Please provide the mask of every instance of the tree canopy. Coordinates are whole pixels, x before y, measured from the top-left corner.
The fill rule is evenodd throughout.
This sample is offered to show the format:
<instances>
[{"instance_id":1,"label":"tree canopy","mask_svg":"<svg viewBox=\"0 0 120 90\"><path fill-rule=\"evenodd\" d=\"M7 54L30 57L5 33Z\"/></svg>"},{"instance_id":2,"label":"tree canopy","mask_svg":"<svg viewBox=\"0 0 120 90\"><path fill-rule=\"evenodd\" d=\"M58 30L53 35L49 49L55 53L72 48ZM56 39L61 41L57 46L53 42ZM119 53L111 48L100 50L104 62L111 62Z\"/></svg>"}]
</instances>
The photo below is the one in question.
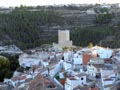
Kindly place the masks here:
<instances>
[{"instance_id":1,"label":"tree canopy","mask_svg":"<svg viewBox=\"0 0 120 90\"><path fill-rule=\"evenodd\" d=\"M114 32L114 30L109 27L111 26L105 26L103 27L89 27L79 28L72 32L71 33L71 38L73 41L75 45L80 46L88 46L88 45L91 41L93 44L94 45L98 45L101 39L102 40L106 38L106 36L112 35Z\"/></svg>"},{"instance_id":2,"label":"tree canopy","mask_svg":"<svg viewBox=\"0 0 120 90\"><path fill-rule=\"evenodd\" d=\"M8 59L6 57L0 56L0 70L4 69L6 66L6 68L10 68L10 63Z\"/></svg>"},{"instance_id":3,"label":"tree canopy","mask_svg":"<svg viewBox=\"0 0 120 90\"><path fill-rule=\"evenodd\" d=\"M0 13L0 29L1 41L2 41L7 44L14 43L18 46L22 48L23 49L32 48L36 46L40 46L41 44L45 44L45 42L51 42L47 39L47 35L46 34L46 38L43 39L44 28L41 27L46 27L46 28L50 26L50 25L54 23L57 24L63 24L59 21L63 19L62 18L58 16L58 15L51 12L41 11L33 11L35 12L27 10L26 9L21 7L22 8L17 8L12 11L12 12L5 14L7 13ZM57 21L56 19L57 17Z\"/></svg>"},{"instance_id":4,"label":"tree canopy","mask_svg":"<svg viewBox=\"0 0 120 90\"><path fill-rule=\"evenodd\" d=\"M105 12L107 13L103 14L100 14L96 15L95 23L98 24L107 24L111 23L111 21L114 15L110 13Z\"/></svg>"}]
</instances>

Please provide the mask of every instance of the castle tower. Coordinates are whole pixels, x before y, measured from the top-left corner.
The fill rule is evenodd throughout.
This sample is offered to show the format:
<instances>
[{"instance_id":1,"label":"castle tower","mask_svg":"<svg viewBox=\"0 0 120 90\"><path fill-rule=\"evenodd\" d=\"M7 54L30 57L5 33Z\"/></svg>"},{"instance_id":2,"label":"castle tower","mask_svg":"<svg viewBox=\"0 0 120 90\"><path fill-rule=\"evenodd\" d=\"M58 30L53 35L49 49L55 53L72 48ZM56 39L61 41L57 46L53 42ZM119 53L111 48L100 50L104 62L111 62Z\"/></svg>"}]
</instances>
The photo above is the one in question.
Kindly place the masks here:
<instances>
[{"instance_id":1,"label":"castle tower","mask_svg":"<svg viewBox=\"0 0 120 90\"><path fill-rule=\"evenodd\" d=\"M61 31L60 29L58 32L58 43L64 42L65 41L69 41L70 37L69 36L69 30Z\"/></svg>"},{"instance_id":2,"label":"castle tower","mask_svg":"<svg viewBox=\"0 0 120 90\"><path fill-rule=\"evenodd\" d=\"M69 30L63 30L65 31L59 30L58 33L58 43L60 47L65 47L66 46L71 47L72 45L72 41L70 41L70 36L69 32L70 34Z\"/></svg>"}]
</instances>

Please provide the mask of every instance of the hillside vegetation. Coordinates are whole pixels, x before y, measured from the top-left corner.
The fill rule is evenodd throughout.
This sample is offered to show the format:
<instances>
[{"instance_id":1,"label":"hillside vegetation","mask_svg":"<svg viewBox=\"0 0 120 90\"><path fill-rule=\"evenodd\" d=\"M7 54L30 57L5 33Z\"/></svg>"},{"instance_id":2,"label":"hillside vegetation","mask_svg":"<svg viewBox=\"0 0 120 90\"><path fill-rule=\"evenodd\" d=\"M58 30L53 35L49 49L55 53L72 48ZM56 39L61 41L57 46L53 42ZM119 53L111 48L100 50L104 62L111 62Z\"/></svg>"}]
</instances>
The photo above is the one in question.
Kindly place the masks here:
<instances>
[{"instance_id":1,"label":"hillside vegetation","mask_svg":"<svg viewBox=\"0 0 120 90\"><path fill-rule=\"evenodd\" d=\"M46 34L46 37L42 37L42 36L44 32L42 27L50 26L52 23L59 24L61 23L58 19L62 20L61 18L53 13L52 13L41 11L40 12L38 11L33 12L19 9L16 9L10 13L7 14L3 13L0 14L0 34L1 38L0 39L6 44L14 43L20 47L24 49L30 48L40 45L44 43L47 43L48 39L50 39ZM56 19L57 18L57 21Z\"/></svg>"},{"instance_id":2,"label":"hillside vegetation","mask_svg":"<svg viewBox=\"0 0 120 90\"><path fill-rule=\"evenodd\" d=\"M109 14L105 14L89 15L85 13L80 13L80 11L89 9L91 6L83 8L84 7L74 7L70 6L66 7L67 6L59 7L49 7L45 8L41 7L25 7L21 6L20 8L16 7L15 9L8 13L0 13L0 39L2 44L15 44L22 49L26 49L33 48L39 46L41 46L43 44L50 44L53 42L57 42L57 30L63 29L61 30L67 29L71 30L71 40L72 38L74 44L80 46L86 46L91 42L95 45L100 43L101 42L102 42L102 46L108 46L106 47L116 48L120 47L120 39L119 41L120 35L120 25L118 17L120 16L120 14L115 15L115 13ZM116 20L117 17L117 22L115 22Z\"/></svg>"},{"instance_id":3,"label":"hillside vegetation","mask_svg":"<svg viewBox=\"0 0 120 90\"><path fill-rule=\"evenodd\" d=\"M71 33L71 39L76 42L74 42L75 45L86 46L91 42L92 42L92 43L97 45L98 44L99 45L100 40L104 39L107 37L105 36L111 35L115 32L109 28L111 27L107 26L103 26L105 27L91 27L79 28L72 32Z\"/></svg>"}]
</instances>

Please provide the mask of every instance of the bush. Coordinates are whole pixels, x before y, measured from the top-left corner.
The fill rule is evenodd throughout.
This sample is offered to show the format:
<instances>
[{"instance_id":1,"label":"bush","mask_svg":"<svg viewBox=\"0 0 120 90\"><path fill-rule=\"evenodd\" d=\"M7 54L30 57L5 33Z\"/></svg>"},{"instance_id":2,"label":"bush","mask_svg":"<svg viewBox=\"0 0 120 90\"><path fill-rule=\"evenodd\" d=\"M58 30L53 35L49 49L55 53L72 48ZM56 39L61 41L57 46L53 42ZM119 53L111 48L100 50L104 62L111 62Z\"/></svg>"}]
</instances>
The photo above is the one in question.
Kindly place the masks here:
<instances>
[{"instance_id":1,"label":"bush","mask_svg":"<svg viewBox=\"0 0 120 90\"><path fill-rule=\"evenodd\" d=\"M0 56L0 70L5 69L3 68L8 68L9 70L10 66L10 63L8 59L6 57Z\"/></svg>"},{"instance_id":2,"label":"bush","mask_svg":"<svg viewBox=\"0 0 120 90\"><path fill-rule=\"evenodd\" d=\"M60 79L59 76L54 77L58 80Z\"/></svg>"}]
</instances>

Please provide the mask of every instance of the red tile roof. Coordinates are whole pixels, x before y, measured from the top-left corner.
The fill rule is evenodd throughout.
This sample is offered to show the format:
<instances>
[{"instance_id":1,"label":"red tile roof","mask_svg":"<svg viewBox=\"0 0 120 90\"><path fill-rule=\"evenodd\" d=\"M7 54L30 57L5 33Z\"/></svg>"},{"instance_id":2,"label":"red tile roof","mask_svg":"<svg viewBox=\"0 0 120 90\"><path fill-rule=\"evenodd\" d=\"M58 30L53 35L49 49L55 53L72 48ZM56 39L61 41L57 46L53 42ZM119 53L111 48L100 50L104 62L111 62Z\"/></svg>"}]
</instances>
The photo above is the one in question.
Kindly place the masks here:
<instances>
[{"instance_id":1,"label":"red tile roof","mask_svg":"<svg viewBox=\"0 0 120 90\"><path fill-rule=\"evenodd\" d=\"M96 87L92 88L88 86L81 87L80 85L76 87L75 86L74 90L79 90L77 89L82 90L100 90L100 89Z\"/></svg>"},{"instance_id":2,"label":"red tile roof","mask_svg":"<svg viewBox=\"0 0 120 90\"><path fill-rule=\"evenodd\" d=\"M76 78L74 77L69 77L70 80L76 80Z\"/></svg>"},{"instance_id":3,"label":"red tile roof","mask_svg":"<svg viewBox=\"0 0 120 90\"><path fill-rule=\"evenodd\" d=\"M20 80L25 80L26 79L26 75L24 75L20 77Z\"/></svg>"},{"instance_id":4,"label":"red tile roof","mask_svg":"<svg viewBox=\"0 0 120 90\"><path fill-rule=\"evenodd\" d=\"M91 54L87 53L86 53L81 54L83 55L83 65L87 65L87 64L90 60L92 58Z\"/></svg>"},{"instance_id":5,"label":"red tile roof","mask_svg":"<svg viewBox=\"0 0 120 90\"><path fill-rule=\"evenodd\" d=\"M75 75L79 77L83 76L87 76L88 75L84 73L80 73L80 74Z\"/></svg>"}]
</instances>

